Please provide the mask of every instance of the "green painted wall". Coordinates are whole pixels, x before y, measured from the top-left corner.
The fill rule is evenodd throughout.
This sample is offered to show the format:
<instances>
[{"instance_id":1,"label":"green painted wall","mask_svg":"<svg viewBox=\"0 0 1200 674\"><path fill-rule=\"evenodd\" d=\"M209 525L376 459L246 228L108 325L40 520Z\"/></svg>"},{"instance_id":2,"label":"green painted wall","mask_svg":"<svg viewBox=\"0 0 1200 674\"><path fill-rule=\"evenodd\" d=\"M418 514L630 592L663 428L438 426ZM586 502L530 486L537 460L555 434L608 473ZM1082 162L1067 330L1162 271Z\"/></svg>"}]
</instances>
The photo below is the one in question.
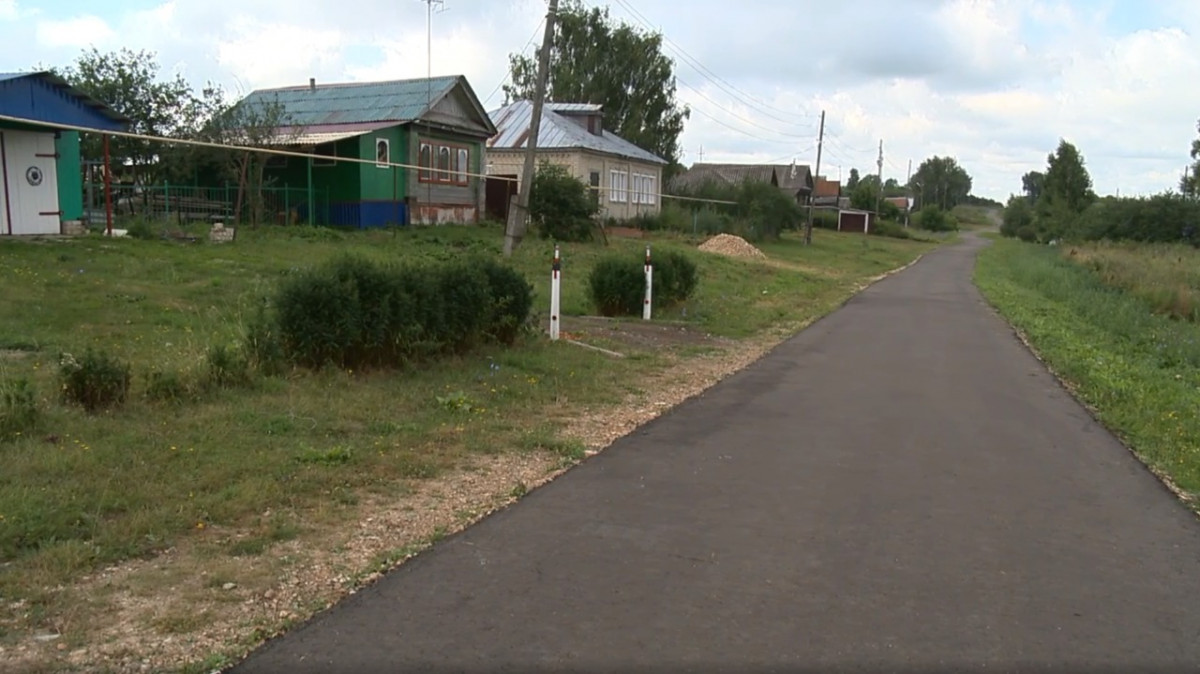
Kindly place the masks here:
<instances>
[{"instance_id":1,"label":"green painted wall","mask_svg":"<svg viewBox=\"0 0 1200 674\"><path fill-rule=\"evenodd\" d=\"M431 190L427 183L422 183L414 177L411 183L413 190L412 195L423 201L429 201L433 203L474 203L474 197L480 190L480 178L474 177L484 173L482 163L485 143L463 137L436 133L426 133L420 128L411 130L409 161L413 165L419 164L419 155L417 151L421 140L439 141L468 146L470 150L470 163L469 172L474 175L468 179L468 186L452 185L434 185Z\"/></svg>"},{"instance_id":2,"label":"green painted wall","mask_svg":"<svg viewBox=\"0 0 1200 674\"><path fill-rule=\"evenodd\" d=\"M360 197L360 164L348 162L339 162L332 166L314 164L312 171L314 187L319 200L324 199L327 193L331 202L359 201ZM266 175L273 180L271 187L286 187L294 189L307 189L307 159L288 156L282 165L268 168ZM334 150L337 156L356 158L360 156L358 138L350 138L334 143Z\"/></svg>"},{"instance_id":3,"label":"green painted wall","mask_svg":"<svg viewBox=\"0 0 1200 674\"><path fill-rule=\"evenodd\" d=\"M404 201L407 171L397 168L381 168L373 164L359 164L360 179L362 200L371 201ZM388 140L390 145L390 163L407 163L408 132L404 128L397 126L370 133L359 137L359 156L368 159L374 159L376 140L382 138Z\"/></svg>"},{"instance_id":4,"label":"green painted wall","mask_svg":"<svg viewBox=\"0 0 1200 674\"><path fill-rule=\"evenodd\" d=\"M56 151L58 155L56 171L59 197L59 208L62 212L61 219L65 221L78 220L83 216L83 186L81 166L79 133L71 131L63 131L55 141Z\"/></svg>"}]
</instances>

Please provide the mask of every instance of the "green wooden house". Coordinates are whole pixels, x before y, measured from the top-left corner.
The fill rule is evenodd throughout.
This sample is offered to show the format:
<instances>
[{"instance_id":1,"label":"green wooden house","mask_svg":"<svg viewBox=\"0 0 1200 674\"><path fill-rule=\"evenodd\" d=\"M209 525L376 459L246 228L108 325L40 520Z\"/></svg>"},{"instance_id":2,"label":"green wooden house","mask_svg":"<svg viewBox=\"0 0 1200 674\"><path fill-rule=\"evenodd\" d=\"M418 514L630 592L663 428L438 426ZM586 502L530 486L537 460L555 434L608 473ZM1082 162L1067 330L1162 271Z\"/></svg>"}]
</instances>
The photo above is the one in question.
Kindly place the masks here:
<instances>
[{"instance_id":1,"label":"green wooden house","mask_svg":"<svg viewBox=\"0 0 1200 674\"><path fill-rule=\"evenodd\" d=\"M279 157L267 168L267 179L277 186L305 189L312 196L298 209L303 220L362 228L414 223L423 224L477 222L485 206L484 156L486 140L497 131L464 76L448 76L429 79L319 85L312 79L308 86L255 90L238 105L279 106L285 126L276 130L280 145L321 158ZM368 160L368 163L339 161L339 157Z\"/></svg>"}]
</instances>

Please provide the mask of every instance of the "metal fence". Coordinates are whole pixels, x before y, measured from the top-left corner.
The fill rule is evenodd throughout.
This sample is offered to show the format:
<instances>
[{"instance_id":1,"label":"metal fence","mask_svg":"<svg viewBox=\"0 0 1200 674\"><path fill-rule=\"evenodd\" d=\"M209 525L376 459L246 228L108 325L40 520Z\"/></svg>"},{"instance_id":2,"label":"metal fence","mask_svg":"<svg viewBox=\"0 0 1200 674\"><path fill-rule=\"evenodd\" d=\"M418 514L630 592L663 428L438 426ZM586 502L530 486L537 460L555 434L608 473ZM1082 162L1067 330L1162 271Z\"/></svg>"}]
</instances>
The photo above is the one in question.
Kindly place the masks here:
<instances>
[{"instance_id":1,"label":"metal fence","mask_svg":"<svg viewBox=\"0 0 1200 674\"><path fill-rule=\"evenodd\" d=\"M229 224L332 224L333 218L327 188L310 190L304 188L266 187L261 189L261 208L254 208L252 195L246 190L240 196L238 184L230 183L217 187L163 184L154 185L113 184L110 190L114 217L170 221L182 224L190 222L221 222ZM90 222L105 222L107 205L104 185L90 182L84 185L85 212Z\"/></svg>"}]
</instances>

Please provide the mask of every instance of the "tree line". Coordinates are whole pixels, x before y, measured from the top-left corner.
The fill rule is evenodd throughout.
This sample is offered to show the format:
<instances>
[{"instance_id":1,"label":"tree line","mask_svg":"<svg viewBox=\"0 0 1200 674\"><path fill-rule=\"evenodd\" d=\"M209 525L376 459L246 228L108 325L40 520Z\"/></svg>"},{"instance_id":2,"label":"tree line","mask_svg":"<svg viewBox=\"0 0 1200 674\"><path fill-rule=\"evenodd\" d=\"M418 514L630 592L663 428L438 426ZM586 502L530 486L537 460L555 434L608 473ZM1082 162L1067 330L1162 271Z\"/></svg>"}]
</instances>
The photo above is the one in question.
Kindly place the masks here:
<instances>
[{"instance_id":1,"label":"tree line","mask_svg":"<svg viewBox=\"0 0 1200 674\"><path fill-rule=\"evenodd\" d=\"M1197 198L1195 169L1200 167L1200 138L1192 142L1191 157L1198 160L1180 182L1180 192L1170 190L1144 197L1097 196L1082 154L1077 147L1062 138L1056 150L1048 155L1045 171L1029 171L1021 177L1021 193L1010 196L1004 212L1001 234L1032 242L1048 243L1063 240L1129 240L1153 242L1172 242L1185 241L1199 246L1200 202Z\"/></svg>"}]
</instances>

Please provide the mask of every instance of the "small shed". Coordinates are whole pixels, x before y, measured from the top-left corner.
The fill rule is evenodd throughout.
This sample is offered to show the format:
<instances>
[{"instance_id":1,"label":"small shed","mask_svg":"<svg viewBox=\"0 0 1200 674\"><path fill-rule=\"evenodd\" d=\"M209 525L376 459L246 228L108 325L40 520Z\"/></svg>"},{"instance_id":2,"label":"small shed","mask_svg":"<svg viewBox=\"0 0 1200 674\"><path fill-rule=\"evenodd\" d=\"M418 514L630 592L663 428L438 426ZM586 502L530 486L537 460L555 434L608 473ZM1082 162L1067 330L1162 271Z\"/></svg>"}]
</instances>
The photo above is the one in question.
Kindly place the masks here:
<instances>
[{"instance_id":1,"label":"small shed","mask_svg":"<svg viewBox=\"0 0 1200 674\"><path fill-rule=\"evenodd\" d=\"M874 222L874 214L868 211L849 209L843 209L839 211L838 226L838 231L868 234Z\"/></svg>"},{"instance_id":2,"label":"small shed","mask_svg":"<svg viewBox=\"0 0 1200 674\"><path fill-rule=\"evenodd\" d=\"M49 72L0 74L0 235L24 235L57 234L64 232L64 223L81 220L83 212L83 198L79 134L73 128L85 128L100 131L122 131L128 127L128 120L98 101L72 87L60 77Z\"/></svg>"}]
</instances>

